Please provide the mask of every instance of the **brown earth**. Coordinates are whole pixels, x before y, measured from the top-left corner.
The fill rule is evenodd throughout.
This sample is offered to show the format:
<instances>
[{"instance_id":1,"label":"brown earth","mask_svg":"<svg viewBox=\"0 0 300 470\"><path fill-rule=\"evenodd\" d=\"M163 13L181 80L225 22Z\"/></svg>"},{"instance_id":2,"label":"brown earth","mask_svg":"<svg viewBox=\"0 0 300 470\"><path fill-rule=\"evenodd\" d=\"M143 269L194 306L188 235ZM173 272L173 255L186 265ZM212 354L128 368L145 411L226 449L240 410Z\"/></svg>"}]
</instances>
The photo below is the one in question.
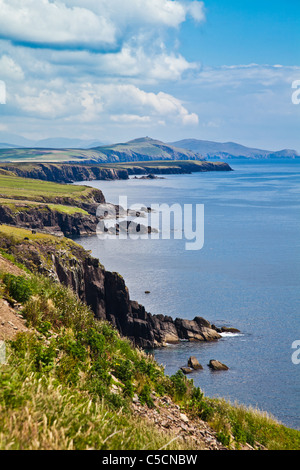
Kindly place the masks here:
<instances>
[{"instance_id":1,"label":"brown earth","mask_svg":"<svg viewBox=\"0 0 300 470\"><path fill-rule=\"evenodd\" d=\"M25 321L21 315L19 314L17 309L12 308L6 300L0 297L0 340L3 341L7 340L11 340L15 337L18 332L29 331L25 324ZM0 273L8 273L16 275L24 275L24 271L23 271L12 263L0 255Z\"/></svg>"}]
</instances>

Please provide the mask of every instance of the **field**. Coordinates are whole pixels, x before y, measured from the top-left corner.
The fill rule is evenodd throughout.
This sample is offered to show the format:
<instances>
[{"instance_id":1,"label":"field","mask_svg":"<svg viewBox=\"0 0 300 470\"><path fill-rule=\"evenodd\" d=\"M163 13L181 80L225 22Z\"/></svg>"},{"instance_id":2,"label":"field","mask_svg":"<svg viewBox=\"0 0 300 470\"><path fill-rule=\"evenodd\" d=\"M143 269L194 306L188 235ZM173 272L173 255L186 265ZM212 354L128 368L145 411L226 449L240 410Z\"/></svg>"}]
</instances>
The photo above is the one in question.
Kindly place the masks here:
<instances>
[{"instance_id":1,"label":"field","mask_svg":"<svg viewBox=\"0 0 300 470\"><path fill-rule=\"evenodd\" d=\"M72 161L80 163L89 160L97 162L100 161L106 161L107 157L99 151L89 150L79 150L65 149L61 150L45 149L0 149L0 163L5 162L11 162L15 163L20 162L39 162L64 163Z\"/></svg>"},{"instance_id":2,"label":"field","mask_svg":"<svg viewBox=\"0 0 300 470\"><path fill-rule=\"evenodd\" d=\"M29 200L42 201L46 198L50 200L57 197L66 197L79 198L89 193L90 189L86 187L82 186L65 185L56 183L40 181L38 180L23 178L11 175L0 175L0 193L2 197L17 199L24 199Z\"/></svg>"}]
</instances>

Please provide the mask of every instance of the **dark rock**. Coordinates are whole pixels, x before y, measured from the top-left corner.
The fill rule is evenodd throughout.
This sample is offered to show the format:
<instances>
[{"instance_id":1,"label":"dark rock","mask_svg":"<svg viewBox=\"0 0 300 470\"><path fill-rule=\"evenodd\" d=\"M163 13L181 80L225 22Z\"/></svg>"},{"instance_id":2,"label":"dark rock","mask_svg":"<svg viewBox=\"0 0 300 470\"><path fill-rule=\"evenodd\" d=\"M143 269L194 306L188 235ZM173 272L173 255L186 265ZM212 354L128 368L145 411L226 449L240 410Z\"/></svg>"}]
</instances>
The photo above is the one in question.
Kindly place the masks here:
<instances>
[{"instance_id":1,"label":"dark rock","mask_svg":"<svg viewBox=\"0 0 300 470\"><path fill-rule=\"evenodd\" d=\"M193 369L189 367L181 367L180 369L185 375L190 374L194 372L194 369Z\"/></svg>"},{"instance_id":2,"label":"dark rock","mask_svg":"<svg viewBox=\"0 0 300 470\"><path fill-rule=\"evenodd\" d=\"M198 316L194 320L176 319L175 324L180 339L186 339L190 341L211 341L219 339L221 337L216 331L212 329L210 323L205 321L205 326L203 326L202 318L200 322Z\"/></svg>"},{"instance_id":3,"label":"dark rock","mask_svg":"<svg viewBox=\"0 0 300 470\"><path fill-rule=\"evenodd\" d=\"M153 315L147 312L144 307L137 302L130 299L129 292L124 280L119 274L106 271L98 259L94 258L79 245L74 243L70 240L56 238L55 244L51 239L45 240L42 244L36 243L32 239L25 241L11 240L2 235L0 239L0 247L14 255L15 259L28 267L59 281L73 290L83 302L90 306L96 318L108 321L118 330L121 336L128 337L135 345L149 350L173 344L178 344L181 340L194 341L210 341L218 339L219 335L206 320L197 317L192 321L180 319L173 320L170 316L158 315Z\"/></svg>"},{"instance_id":4,"label":"dark rock","mask_svg":"<svg viewBox=\"0 0 300 470\"><path fill-rule=\"evenodd\" d=\"M221 327L221 332L237 333L240 333L240 330L236 329L237 328L225 327Z\"/></svg>"},{"instance_id":5,"label":"dark rock","mask_svg":"<svg viewBox=\"0 0 300 470\"><path fill-rule=\"evenodd\" d=\"M188 366L193 369L195 370L199 370L203 369L202 365L199 362L196 357L193 356L189 358L188 362Z\"/></svg>"},{"instance_id":6,"label":"dark rock","mask_svg":"<svg viewBox=\"0 0 300 470\"><path fill-rule=\"evenodd\" d=\"M219 361L215 360L210 360L209 365L210 368L215 371L225 370L229 370L229 368L224 364Z\"/></svg>"}]
</instances>

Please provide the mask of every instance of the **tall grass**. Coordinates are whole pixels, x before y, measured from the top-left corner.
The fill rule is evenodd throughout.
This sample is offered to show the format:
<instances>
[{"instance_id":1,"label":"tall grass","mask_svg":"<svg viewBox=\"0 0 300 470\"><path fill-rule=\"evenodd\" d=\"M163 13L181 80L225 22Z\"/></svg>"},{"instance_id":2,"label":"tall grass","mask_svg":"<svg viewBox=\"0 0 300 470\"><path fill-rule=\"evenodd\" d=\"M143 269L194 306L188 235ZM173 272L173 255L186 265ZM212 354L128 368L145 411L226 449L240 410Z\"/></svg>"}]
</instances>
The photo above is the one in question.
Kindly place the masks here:
<instances>
[{"instance_id":1,"label":"tall grass","mask_svg":"<svg viewBox=\"0 0 300 470\"><path fill-rule=\"evenodd\" d=\"M90 309L78 299L74 292L49 278L38 275L15 276L3 274L0 278L2 294L7 298L18 300L22 305L22 313L30 330L28 333L20 333L7 345L8 359L5 365L0 366L0 449L99 449L106 450L175 449L188 449L187 445L164 431L160 432L148 423L134 421L131 411L132 396L138 396L140 402L150 408L154 406L153 396L168 396L192 417L200 418L208 422L215 430L220 441L229 448L237 449L247 443L257 449L263 446L269 449L300 449L300 432L283 426L268 415L255 410L221 400L207 398L181 371L170 377L166 376L162 367L150 356L143 351L133 347L129 340L120 337L119 333L108 323L96 320Z\"/></svg>"}]
</instances>

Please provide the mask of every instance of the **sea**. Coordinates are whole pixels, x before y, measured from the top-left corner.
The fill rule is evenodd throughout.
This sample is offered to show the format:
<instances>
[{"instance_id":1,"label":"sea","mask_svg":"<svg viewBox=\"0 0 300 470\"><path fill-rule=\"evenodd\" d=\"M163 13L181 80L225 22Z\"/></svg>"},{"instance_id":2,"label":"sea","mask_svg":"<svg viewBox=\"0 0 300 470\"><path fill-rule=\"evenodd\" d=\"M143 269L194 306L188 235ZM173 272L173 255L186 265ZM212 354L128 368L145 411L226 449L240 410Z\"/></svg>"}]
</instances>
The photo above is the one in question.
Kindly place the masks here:
<instances>
[{"instance_id":1,"label":"sea","mask_svg":"<svg viewBox=\"0 0 300 470\"><path fill-rule=\"evenodd\" d=\"M151 314L162 314L177 318L192 319L199 315L215 325L237 328L240 334L227 333L217 342L194 343L184 342L151 352L158 363L164 366L166 375L174 375L182 366L186 366L189 356L195 356L204 368L188 376L209 397L224 398L233 404L245 405L267 413L286 426L300 430L300 192L300 161L232 161L228 162L233 171L196 173L185 175L167 175L162 179L140 179L132 178L128 180L79 182L102 190L108 203L120 204L120 197L126 198L128 206L145 207L161 205L182 207L182 219L185 217L184 207L193 208L193 229L197 232L197 207L202 207L202 219L198 221L199 240L201 230L203 238L197 249L187 249L187 236L183 226L171 224L170 236L163 239L160 235L122 239L105 239L97 236L83 237L76 241L98 258L107 270L120 273L124 278L132 300L139 301ZM213 372L207 365L212 358L229 366L227 371Z\"/></svg>"}]
</instances>

